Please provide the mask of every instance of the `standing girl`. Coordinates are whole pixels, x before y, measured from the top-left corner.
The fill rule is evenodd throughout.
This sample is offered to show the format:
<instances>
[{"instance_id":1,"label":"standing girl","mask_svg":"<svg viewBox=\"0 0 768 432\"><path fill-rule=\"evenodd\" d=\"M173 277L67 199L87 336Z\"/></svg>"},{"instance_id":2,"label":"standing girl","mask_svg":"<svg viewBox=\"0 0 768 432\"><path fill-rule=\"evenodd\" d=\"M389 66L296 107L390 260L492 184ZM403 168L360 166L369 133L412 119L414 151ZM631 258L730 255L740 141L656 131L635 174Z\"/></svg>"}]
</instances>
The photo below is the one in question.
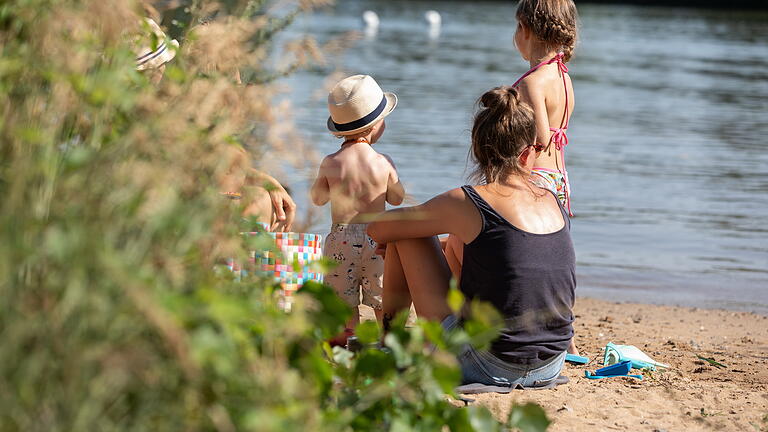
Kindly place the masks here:
<instances>
[{"instance_id":1,"label":"standing girl","mask_svg":"<svg viewBox=\"0 0 768 432\"><path fill-rule=\"evenodd\" d=\"M521 99L529 104L534 110L537 131L536 142L541 151L538 155L532 172L534 180L538 185L552 190L566 207L572 217L570 197L571 189L565 165L564 150L568 143L567 132L570 117L574 107L574 97L572 84L566 64L570 59L577 40L577 11L573 0L520 0L516 14L518 22L514 38L515 44L523 58L530 63L531 69L512 85L520 90Z\"/></svg>"}]
</instances>

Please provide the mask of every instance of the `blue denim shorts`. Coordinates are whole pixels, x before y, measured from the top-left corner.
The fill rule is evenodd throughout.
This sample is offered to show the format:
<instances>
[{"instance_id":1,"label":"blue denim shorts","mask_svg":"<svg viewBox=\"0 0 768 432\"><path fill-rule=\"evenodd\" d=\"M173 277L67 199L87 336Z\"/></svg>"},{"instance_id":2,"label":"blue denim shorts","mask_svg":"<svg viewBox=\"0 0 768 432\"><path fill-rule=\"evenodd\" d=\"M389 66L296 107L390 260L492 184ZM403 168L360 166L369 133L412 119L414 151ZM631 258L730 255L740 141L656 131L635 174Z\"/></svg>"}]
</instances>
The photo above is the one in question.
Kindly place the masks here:
<instances>
[{"instance_id":1,"label":"blue denim shorts","mask_svg":"<svg viewBox=\"0 0 768 432\"><path fill-rule=\"evenodd\" d=\"M457 357L462 371L462 384L478 383L488 385L506 387L536 387L556 379L560 374L564 365L566 352L556 355L543 364L533 366L529 365L508 363L486 351L479 351L467 344ZM458 327L459 322L457 317L450 315L443 320L441 324L445 330L449 331Z\"/></svg>"}]
</instances>

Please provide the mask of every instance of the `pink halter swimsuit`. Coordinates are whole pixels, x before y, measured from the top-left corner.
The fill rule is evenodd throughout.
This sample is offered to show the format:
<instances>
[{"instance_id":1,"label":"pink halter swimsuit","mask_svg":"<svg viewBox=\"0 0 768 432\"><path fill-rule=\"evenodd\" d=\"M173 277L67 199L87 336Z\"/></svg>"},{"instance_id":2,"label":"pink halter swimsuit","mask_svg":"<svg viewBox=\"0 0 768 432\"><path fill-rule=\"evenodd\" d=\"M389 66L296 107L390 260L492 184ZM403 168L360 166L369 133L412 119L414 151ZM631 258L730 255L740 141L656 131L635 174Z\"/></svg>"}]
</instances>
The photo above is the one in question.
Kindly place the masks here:
<instances>
[{"instance_id":1,"label":"pink halter swimsuit","mask_svg":"<svg viewBox=\"0 0 768 432\"><path fill-rule=\"evenodd\" d=\"M570 204L570 187L565 166L564 149L568 142L566 131L568 127L569 119L567 82L565 76L568 72L568 68L563 62L564 53L559 53L554 57L547 61L542 62L529 70L518 79L512 86L515 87L526 77L544 65L555 63L557 64L562 76L565 94L565 108L559 129L550 127L552 134L548 144L554 144L556 149L560 154L562 170L555 171L545 168L533 168L534 173L545 179L546 183L555 186L553 192L557 195L562 197L563 203L566 207L570 216L573 216ZM561 175L563 180L562 185L557 185L558 181L557 174Z\"/></svg>"}]
</instances>

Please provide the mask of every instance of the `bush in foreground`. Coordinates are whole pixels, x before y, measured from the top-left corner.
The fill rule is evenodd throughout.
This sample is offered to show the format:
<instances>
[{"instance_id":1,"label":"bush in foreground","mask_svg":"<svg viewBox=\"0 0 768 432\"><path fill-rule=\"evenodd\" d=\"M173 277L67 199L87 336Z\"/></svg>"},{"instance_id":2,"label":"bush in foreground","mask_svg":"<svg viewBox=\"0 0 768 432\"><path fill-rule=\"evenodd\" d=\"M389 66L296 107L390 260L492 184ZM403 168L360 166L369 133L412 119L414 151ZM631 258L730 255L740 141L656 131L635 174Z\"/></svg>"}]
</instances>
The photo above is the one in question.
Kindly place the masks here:
<instances>
[{"instance_id":1,"label":"bush in foreground","mask_svg":"<svg viewBox=\"0 0 768 432\"><path fill-rule=\"evenodd\" d=\"M326 286L306 285L291 315L279 310L272 285L253 276L236 282L219 264L221 257L246 257L246 248L240 236L239 210L219 195L218 182L225 173L246 172L250 163L242 149L269 151L278 140L270 80L283 73L263 68L273 36L297 13L320 2L306 1L276 9L277 18L265 12L271 5L263 1L158 1L149 6L126 0L11 0L0 6L0 277L0 429L32 431L121 430L443 430L498 430L502 427L483 407L458 408L446 398L459 378L454 359L442 350L432 355L425 342L449 349L471 336L466 334L446 338L436 324L421 322L406 330L404 316L386 339L387 351L372 346L380 337L375 324L365 323L357 330L364 348L356 354L343 350L332 351L323 341L340 329L349 313ZM165 15L183 46L158 86L134 69L133 39L143 31L138 18L158 10ZM513 423L527 430L543 430L547 422L539 407L527 406L513 410ZM486 340L493 323L477 323L472 338ZM295 57L298 65L313 45L303 40ZM236 74L252 83L239 84Z\"/></svg>"}]
</instances>

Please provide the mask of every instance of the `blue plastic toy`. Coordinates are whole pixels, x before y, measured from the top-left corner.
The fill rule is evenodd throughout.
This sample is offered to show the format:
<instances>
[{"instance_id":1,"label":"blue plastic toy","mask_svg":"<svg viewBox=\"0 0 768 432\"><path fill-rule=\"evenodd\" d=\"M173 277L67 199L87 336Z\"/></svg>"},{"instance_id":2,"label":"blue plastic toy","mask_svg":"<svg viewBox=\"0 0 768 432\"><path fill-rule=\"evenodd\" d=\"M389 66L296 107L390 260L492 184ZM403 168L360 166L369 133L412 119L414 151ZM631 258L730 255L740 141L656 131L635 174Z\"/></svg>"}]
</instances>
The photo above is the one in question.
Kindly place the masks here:
<instances>
[{"instance_id":1,"label":"blue plastic toy","mask_svg":"<svg viewBox=\"0 0 768 432\"><path fill-rule=\"evenodd\" d=\"M598 379L614 377L629 377L643 380L642 375L633 375L628 373L632 367L632 361L624 361L598 369L594 373L589 371L585 371L585 377L591 379Z\"/></svg>"},{"instance_id":2,"label":"blue plastic toy","mask_svg":"<svg viewBox=\"0 0 768 432\"><path fill-rule=\"evenodd\" d=\"M586 364L590 361L589 358L572 354L566 354L566 356L565 361L574 364L580 364L578 365Z\"/></svg>"},{"instance_id":3,"label":"blue plastic toy","mask_svg":"<svg viewBox=\"0 0 768 432\"><path fill-rule=\"evenodd\" d=\"M625 361L631 361L632 368L656 370L657 367L662 368L669 368L669 365L655 361L636 347L631 345L618 345L610 342L605 346L605 351L603 364L609 365Z\"/></svg>"}]
</instances>

